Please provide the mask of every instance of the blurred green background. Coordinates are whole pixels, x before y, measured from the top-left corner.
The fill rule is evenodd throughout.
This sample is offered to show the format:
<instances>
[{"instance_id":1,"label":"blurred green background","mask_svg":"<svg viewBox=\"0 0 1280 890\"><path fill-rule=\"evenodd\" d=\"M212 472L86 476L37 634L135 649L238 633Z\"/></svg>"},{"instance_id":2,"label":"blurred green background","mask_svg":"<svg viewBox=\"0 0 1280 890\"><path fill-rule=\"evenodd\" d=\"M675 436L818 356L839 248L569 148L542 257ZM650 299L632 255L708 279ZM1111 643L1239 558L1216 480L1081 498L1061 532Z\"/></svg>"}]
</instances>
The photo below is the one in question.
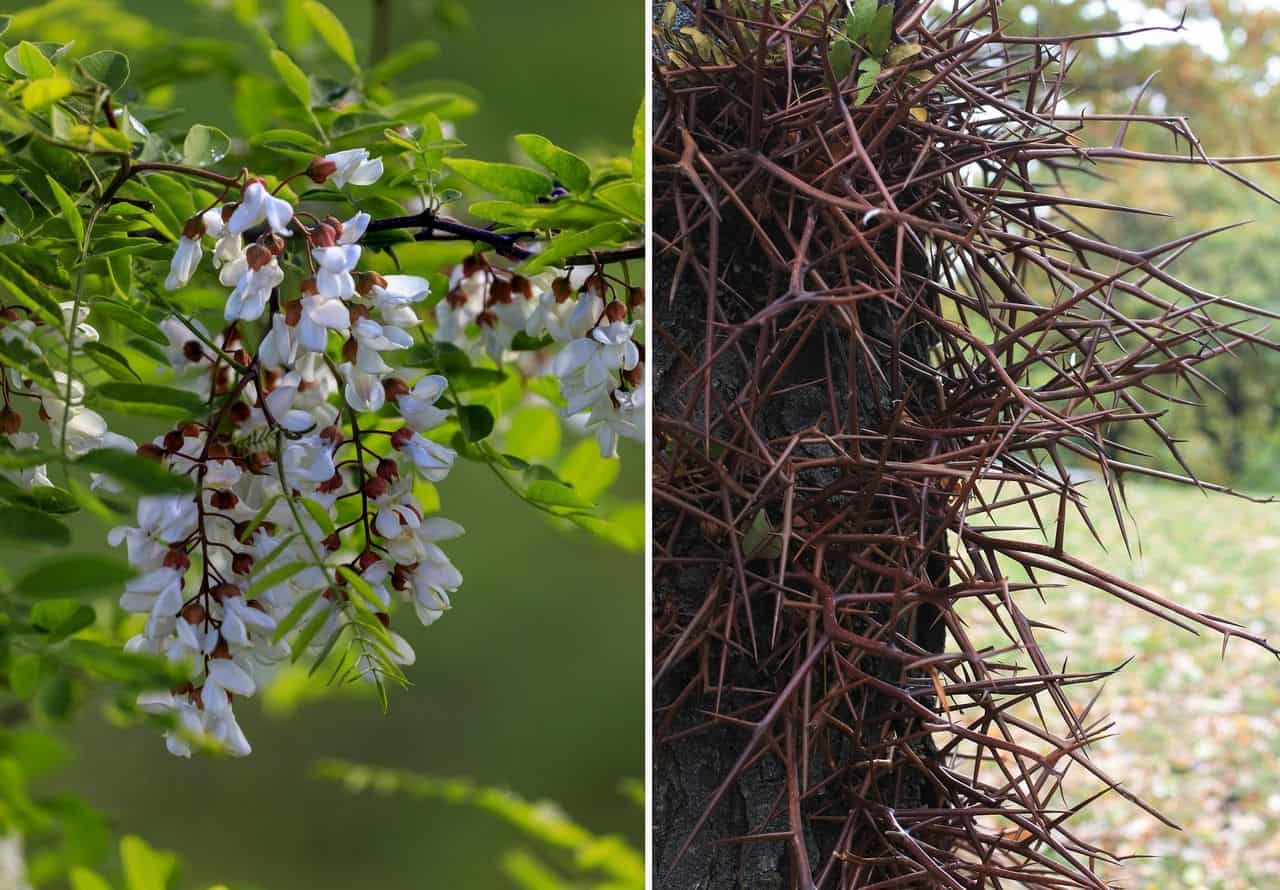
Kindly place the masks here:
<instances>
[{"instance_id":1,"label":"blurred green background","mask_svg":"<svg viewBox=\"0 0 1280 890\"><path fill-rule=\"evenodd\" d=\"M282 717L266 716L258 699L236 709L255 750L247 760L174 759L154 731L114 727L88 707L71 738L80 758L56 779L105 811L120 828L183 855L185 886L219 881L274 890L333 888L503 887L498 854L519 842L515 832L485 814L405 799L354 796L307 776L311 761L330 756L507 786L527 797L553 799L593 831L621 833L638 847L643 835L643 811L618 791L622 780L644 775L644 556L611 548L584 534L562 531L505 491L484 466L460 465L441 489L444 512L469 532L448 551L467 579L449 616L426 631L407 619L397 625L419 652L411 690L392 692L390 713L384 716L373 699L329 698ZM392 0L392 47L424 38L437 40L442 52L425 67L430 76L464 82L481 93L481 111L458 127L472 157L509 161L513 133L537 131L580 153L629 151L631 124L643 94L645 18L638 0L548 0L534 4L479 0L462 3ZM200 4L126 0L127 11L180 34L198 36L227 26L227 16ZM56 2L42 19L43 39L76 39L82 48L107 46L111 29L129 27L118 14L101 23L80 3L61 12ZM174 104L198 111L199 119L236 131L228 94L221 81L184 83ZM368 3L328 2L349 27L363 57L371 23ZM643 452L626 448L616 493L635 499L643 493ZM0 12L30 11L34 5L7 2ZM270 17L274 4L264 0L260 11ZM456 27L459 8L471 22Z\"/></svg>"}]
</instances>

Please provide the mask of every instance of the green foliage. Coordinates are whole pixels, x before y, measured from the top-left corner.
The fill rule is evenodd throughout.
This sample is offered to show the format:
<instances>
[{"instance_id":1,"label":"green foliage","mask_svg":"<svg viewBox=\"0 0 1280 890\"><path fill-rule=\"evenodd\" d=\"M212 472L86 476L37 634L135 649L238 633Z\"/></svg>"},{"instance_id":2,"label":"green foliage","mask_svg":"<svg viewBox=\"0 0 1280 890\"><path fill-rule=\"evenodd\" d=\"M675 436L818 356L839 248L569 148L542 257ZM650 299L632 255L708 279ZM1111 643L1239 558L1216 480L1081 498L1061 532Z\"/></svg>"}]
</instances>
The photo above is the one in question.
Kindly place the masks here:
<instances>
[{"instance_id":1,"label":"green foliage","mask_svg":"<svg viewBox=\"0 0 1280 890\"><path fill-rule=\"evenodd\" d=\"M519 848L504 855L501 867L513 885L528 890L573 890L580 887L596 890L639 890L645 886L645 856L617 836L597 836L568 817L556 804L549 802L530 802L510 791L477 785L465 779L440 779L404 771L376 768L332 760L316 764L316 774L325 779L340 782L353 793L400 794L480 809L498 817L546 849L546 859ZM624 790L639 806L644 805L638 783L629 783Z\"/></svg>"}]
</instances>

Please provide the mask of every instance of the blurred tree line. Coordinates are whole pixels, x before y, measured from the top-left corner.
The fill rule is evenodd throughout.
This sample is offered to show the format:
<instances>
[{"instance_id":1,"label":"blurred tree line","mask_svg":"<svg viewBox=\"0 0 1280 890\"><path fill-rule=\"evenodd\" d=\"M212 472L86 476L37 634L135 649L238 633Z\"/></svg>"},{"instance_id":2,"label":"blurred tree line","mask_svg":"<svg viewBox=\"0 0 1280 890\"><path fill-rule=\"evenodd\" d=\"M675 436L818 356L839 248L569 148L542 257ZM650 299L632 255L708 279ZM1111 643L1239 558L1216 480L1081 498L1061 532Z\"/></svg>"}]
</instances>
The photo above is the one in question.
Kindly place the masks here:
<instances>
[{"instance_id":1,"label":"blurred tree line","mask_svg":"<svg viewBox=\"0 0 1280 890\"><path fill-rule=\"evenodd\" d=\"M1005 16L1012 30L1065 36L1102 31L1129 32L1145 27L1181 28L1119 35L1113 39L1081 42L1068 76L1074 87L1069 111L1101 113L1127 111L1151 73L1159 72L1141 97L1140 112L1184 115L1205 153L1212 156L1265 155L1280 147L1280 5L1256 0L1014 0ZM1249 223L1208 237L1177 257L1173 271L1202 289L1280 313L1280 205L1221 172L1175 164L1130 166L1110 162L1085 169L1071 187L1093 199L1158 211L1162 217L1082 211L1080 219L1109 238L1136 249L1161 244L1190 233L1242 222ZM1189 403L1173 408L1160 422L1181 443L1178 450L1201 478L1256 490L1275 489L1280 482L1280 391L1273 383L1280 372L1280 353L1243 348L1208 365L1207 379L1197 394L1184 386L1170 390ZM1132 127L1125 137L1126 148L1184 156L1198 149L1158 127ZM1183 470L1155 445L1154 434L1144 430L1115 443L1118 453L1130 448L1157 456L1120 457L1174 472ZM1231 167L1265 191L1280 195L1280 162ZM1088 145L1108 145L1116 138L1116 125L1092 122L1080 135Z\"/></svg>"}]
</instances>

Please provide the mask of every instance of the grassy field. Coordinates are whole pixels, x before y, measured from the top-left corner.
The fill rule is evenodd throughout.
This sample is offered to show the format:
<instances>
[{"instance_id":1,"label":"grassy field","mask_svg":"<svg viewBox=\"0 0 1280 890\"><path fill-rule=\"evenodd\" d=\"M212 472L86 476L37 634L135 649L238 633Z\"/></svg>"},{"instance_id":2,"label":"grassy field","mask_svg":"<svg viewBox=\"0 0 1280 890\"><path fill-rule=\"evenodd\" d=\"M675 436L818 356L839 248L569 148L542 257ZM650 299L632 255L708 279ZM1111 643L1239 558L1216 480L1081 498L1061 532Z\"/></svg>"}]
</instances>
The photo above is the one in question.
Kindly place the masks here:
<instances>
[{"instance_id":1,"label":"grassy field","mask_svg":"<svg viewBox=\"0 0 1280 890\"><path fill-rule=\"evenodd\" d=\"M1043 605L1026 596L1019 603L1031 618L1063 629L1040 632L1049 663L1060 665L1069 654L1071 670L1111 669L1132 657L1128 666L1106 682L1096 708L1113 719L1111 735L1090 751L1103 770L1182 827L1176 832L1112 793L1071 823L1081 838L1125 855L1143 855L1106 876L1120 886L1142 890L1189 887L1198 890L1255 890L1280 886L1280 662L1247 643L1233 642L1222 659L1221 639L1205 633L1198 637L1139 612L1104 594L1069 586L1051 592ZM1106 548L1093 539L1080 521L1068 529L1067 541L1075 553L1195 609L1240 621L1276 640L1280 638L1280 504L1260 505L1172 486L1130 484L1129 502L1138 534L1132 559L1127 555L1099 483L1090 483L1092 511ZM1067 782L1068 798L1075 801L1098 788L1081 775ZM1089 692L1077 687L1072 700L1077 707L1087 704Z\"/></svg>"}]
</instances>

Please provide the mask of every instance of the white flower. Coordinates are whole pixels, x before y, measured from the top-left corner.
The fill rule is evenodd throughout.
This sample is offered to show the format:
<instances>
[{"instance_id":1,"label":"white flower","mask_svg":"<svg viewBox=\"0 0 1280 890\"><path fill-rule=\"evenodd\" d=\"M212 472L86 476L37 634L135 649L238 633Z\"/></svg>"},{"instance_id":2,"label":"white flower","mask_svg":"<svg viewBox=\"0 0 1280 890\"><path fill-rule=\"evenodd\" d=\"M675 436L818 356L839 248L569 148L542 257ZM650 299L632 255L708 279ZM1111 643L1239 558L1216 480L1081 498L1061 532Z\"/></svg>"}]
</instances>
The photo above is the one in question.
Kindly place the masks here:
<instances>
[{"instance_id":1,"label":"white flower","mask_svg":"<svg viewBox=\"0 0 1280 890\"><path fill-rule=\"evenodd\" d=\"M338 243L344 245L357 244L364 235L371 220L371 216L367 212L360 211L341 223L341 232L338 238Z\"/></svg>"},{"instance_id":2,"label":"white flower","mask_svg":"<svg viewBox=\"0 0 1280 890\"><path fill-rule=\"evenodd\" d=\"M63 335L72 338L74 345L78 347L87 342L96 342L99 338L98 331L85 321L90 312L90 307L82 302L78 308L78 317L73 321L73 313L77 309L75 301L65 301L60 303L60 307L63 318Z\"/></svg>"},{"instance_id":3,"label":"white flower","mask_svg":"<svg viewBox=\"0 0 1280 890\"><path fill-rule=\"evenodd\" d=\"M189 237L185 234L179 238L178 244L171 262L170 270L163 286L170 291L176 290L187 285L195 272L203 255L202 239L200 235Z\"/></svg>"},{"instance_id":4,"label":"white flower","mask_svg":"<svg viewBox=\"0 0 1280 890\"><path fill-rule=\"evenodd\" d=\"M618 456L617 448L619 436L639 440L643 439L645 393L642 385L629 392L619 389L613 391L611 398L598 401L593 406L585 428L594 433L603 458L614 458Z\"/></svg>"},{"instance_id":5,"label":"white flower","mask_svg":"<svg viewBox=\"0 0 1280 890\"><path fill-rule=\"evenodd\" d=\"M560 381L561 389L567 401L566 414L574 414L587 408L609 394L614 384L613 376L618 370L633 370L639 362L639 351L631 338L634 325L619 321L594 328L590 337L581 338L569 343L555 359L553 370Z\"/></svg>"},{"instance_id":6,"label":"white flower","mask_svg":"<svg viewBox=\"0 0 1280 890\"><path fill-rule=\"evenodd\" d=\"M223 599L223 612L221 634L231 645L246 646L250 644L250 632L257 633L267 639L275 629L277 624L275 619L264 611L252 606L241 596L228 596Z\"/></svg>"},{"instance_id":7,"label":"white flower","mask_svg":"<svg viewBox=\"0 0 1280 890\"><path fill-rule=\"evenodd\" d=\"M326 347L329 330L346 331L350 328L350 315L346 305L339 300L325 297L318 294L308 294L302 297L302 308L300 321L298 327L298 344L302 349L317 353L323 352Z\"/></svg>"},{"instance_id":8,"label":"white flower","mask_svg":"<svg viewBox=\"0 0 1280 890\"><path fill-rule=\"evenodd\" d=\"M397 400L397 406L406 425L418 433L429 431L444 422L448 415L446 410L435 407L435 403L441 398L447 387L447 379L440 375L430 375L422 378L416 383L410 393L400 396Z\"/></svg>"},{"instance_id":9,"label":"white flower","mask_svg":"<svg viewBox=\"0 0 1280 890\"><path fill-rule=\"evenodd\" d=\"M176 317L171 316L162 320L158 325L169 341L164 351L170 367L175 370L181 370L192 364L204 364L210 362L204 345L186 325ZM187 355L188 344L195 342L200 351L200 359L196 362L192 362ZM204 325L194 318L190 323L207 338L208 332Z\"/></svg>"},{"instance_id":10,"label":"white flower","mask_svg":"<svg viewBox=\"0 0 1280 890\"><path fill-rule=\"evenodd\" d=\"M416 433L398 448L408 458L417 474L429 481L438 482L444 479L452 468L457 452Z\"/></svg>"},{"instance_id":11,"label":"white flower","mask_svg":"<svg viewBox=\"0 0 1280 890\"><path fill-rule=\"evenodd\" d=\"M129 612L149 614L144 634L152 639L168 635L174 630L178 613L182 607L182 573L176 569L162 567L150 571L128 582L119 602L121 608Z\"/></svg>"},{"instance_id":12,"label":"white flower","mask_svg":"<svg viewBox=\"0 0 1280 890\"><path fill-rule=\"evenodd\" d=\"M256 244L238 260L224 268L224 272L229 269L237 270L236 287L228 298L224 313L224 320L255 320L262 315L273 289L283 282L284 274L276 259L264 247L258 254ZM269 258L263 257L264 252Z\"/></svg>"},{"instance_id":13,"label":"white flower","mask_svg":"<svg viewBox=\"0 0 1280 890\"><path fill-rule=\"evenodd\" d=\"M269 193L261 180L252 180L244 189L241 201L226 224L226 231L233 235L239 235L261 222L266 220L272 231L282 237L287 237L291 234L290 227L294 212L292 207L288 202Z\"/></svg>"},{"instance_id":14,"label":"white flower","mask_svg":"<svg viewBox=\"0 0 1280 890\"><path fill-rule=\"evenodd\" d=\"M360 412L378 412L385 402L385 392L380 377L376 374L365 372L349 362L340 365L339 370L345 381L344 396L347 404L353 409Z\"/></svg>"},{"instance_id":15,"label":"white flower","mask_svg":"<svg viewBox=\"0 0 1280 890\"><path fill-rule=\"evenodd\" d=\"M370 374L388 374L392 369L382 359L380 353L408 348L413 342L411 336L404 331L391 325L382 325L369 318L360 318L352 326L352 334L356 341L357 349L355 364L360 370Z\"/></svg>"},{"instance_id":16,"label":"white flower","mask_svg":"<svg viewBox=\"0 0 1280 890\"><path fill-rule=\"evenodd\" d=\"M337 189L349 184L365 186L375 183L383 173L383 163L381 159L370 159L368 149L357 148L332 153L324 156L323 160L336 166L328 175L328 179Z\"/></svg>"},{"instance_id":17,"label":"white flower","mask_svg":"<svg viewBox=\"0 0 1280 890\"><path fill-rule=\"evenodd\" d=\"M335 475L336 469L331 445L317 435L302 437L291 443L284 451L284 466L287 479L293 484L295 480L300 479L317 484L327 481Z\"/></svg>"},{"instance_id":18,"label":"white flower","mask_svg":"<svg viewBox=\"0 0 1280 890\"><path fill-rule=\"evenodd\" d=\"M361 249L358 245L348 244L312 248L312 255L319 267L316 276L316 287L321 297L348 299L355 295L355 283L352 273L361 256Z\"/></svg>"},{"instance_id":19,"label":"white flower","mask_svg":"<svg viewBox=\"0 0 1280 890\"><path fill-rule=\"evenodd\" d=\"M277 312L273 314L271 326L264 336L260 346L258 356L261 363L267 368L280 368L291 366L295 361L298 345L294 330L287 325L285 315Z\"/></svg>"},{"instance_id":20,"label":"white flower","mask_svg":"<svg viewBox=\"0 0 1280 890\"><path fill-rule=\"evenodd\" d=\"M285 375L264 399L266 408L271 418L285 429L294 432L301 432L315 425L316 421L309 412L293 408L302 380L302 375L296 370Z\"/></svg>"}]
</instances>

